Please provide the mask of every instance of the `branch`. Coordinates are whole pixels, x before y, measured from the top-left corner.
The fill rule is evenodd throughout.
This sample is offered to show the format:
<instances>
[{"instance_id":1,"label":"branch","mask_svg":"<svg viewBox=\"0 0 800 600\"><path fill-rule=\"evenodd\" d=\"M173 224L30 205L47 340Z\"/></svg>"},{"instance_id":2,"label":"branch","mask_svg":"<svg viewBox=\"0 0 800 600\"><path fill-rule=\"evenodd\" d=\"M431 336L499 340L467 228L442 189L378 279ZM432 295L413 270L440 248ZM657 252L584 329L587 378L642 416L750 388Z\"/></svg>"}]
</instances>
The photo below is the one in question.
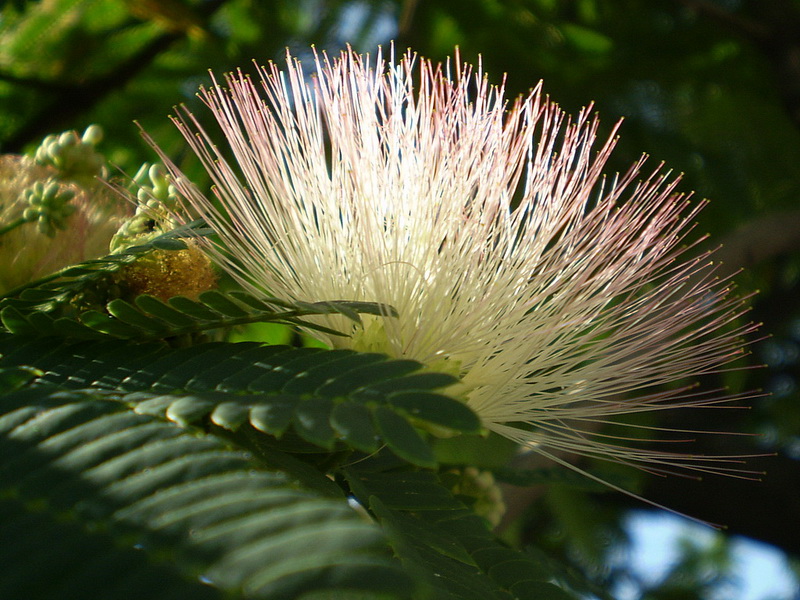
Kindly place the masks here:
<instances>
[{"instance_id":1,"label":"branch","mask_svg":"<svg viewBox=\"0 0 800 600\"><path fill-rule=\"evenodd\" d=\"M764 42L769 36L769 30L761 23L754 22L733 14L724 9L718 5L706 0L673 0L696 13L701 14L719 23L735 33L751 40L760 43Z\"/></svg>"},{"instance_id":2,"label":"branch","mask_svg":"<svg viewBox=\"0 0 800 600\"><path fill-rule=\"evenodd\" d=\"M769 214L745 224L723 238L721 248L713 254L714 261L721 263L718 273L721 277L732 275L744 268L748 269L779 256L800 251L800 209Z\"/></svg>"},{"instance_id":3,"label":"branch","mask_svg":"<svg viewBox=\"0 0 800 600\"><path fill-rule=\"evenodd\" d=\"M3 143L3 151L7 153L20 153L27 144L38 141L48 134L69 128L74 120L80 115L90 110L107 96L116 90L124 87L172 44L186 36L186 31L173 31L159 36L112 71L93 80L77 85L53 83L46 84L40 80L26 79L18 79L15 83L44 89L45 84L57 92L25 124ZM228 0L213 0L205 4L202 16L206 19L215 13ZM0 78L11 81L13 76L3 74Z\"/></svg>"},{"instance_id":4,"label":"branch","mask_svg":"<svg viewBox=\"0 0 800 600\"><path fill-rule=\"evenodd\" d=\"M21 77L8 73L0 71L0 80L39 91L48 92L64 92L71 91L78 88L78 84L74 83L64 83L44 80L31 77Z\"/></svg>"}]
</instances>

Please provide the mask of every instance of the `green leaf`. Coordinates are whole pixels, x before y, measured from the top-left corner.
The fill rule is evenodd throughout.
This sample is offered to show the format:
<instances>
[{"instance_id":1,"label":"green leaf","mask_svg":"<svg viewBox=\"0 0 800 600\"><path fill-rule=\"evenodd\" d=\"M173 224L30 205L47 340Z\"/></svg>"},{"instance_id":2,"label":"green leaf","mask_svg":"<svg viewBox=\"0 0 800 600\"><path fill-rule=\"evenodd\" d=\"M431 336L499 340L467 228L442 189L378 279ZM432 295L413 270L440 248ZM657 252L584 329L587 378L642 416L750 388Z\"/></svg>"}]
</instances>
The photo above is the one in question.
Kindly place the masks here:
<instances>
[{"instance_id":1,"label":"green leaf","mask_svg":"<svg viewBox=\"0 0 800 600\"><path fill-rule=\"evenodd\" d=\"M165 330L163 323L155 319L148 317L138 310L132 305L125 301L119 299L111 301L107 306L107 309L110 315L131 326L150 332L158 334Z\"/></svg>"},{"instance_id":2,"label":"green leaf","mask_svg":"<svg viewBox=\"0 0 800 600\"><path fill-rule=\"evenodd\" d=\"M395 360L388 362L382 362L357 368L339 376L319 389L319 393L334 396L344 396L366 387L362 382L373 380L385 380L408 374L420 368L420 363L410 360ZM378 395L379 390L363 389L359 397L367 401Z\"/></svg>"},{"instance_id":3,"label":"green leaf","mask_svg":"<svg viewBox=\"0 0 800 600\"><path fill-rule=\"evenodd\" d=\"M165 592L174 600L222 600L226 593L180 573L175 568L150 558L141 543L130 544L122 531L116 535L101 532L91 533L86 526L96 527L96 523L78 518L71 511L35 510L26 504L26 498L1 498L0 503L0 559L6 567L0 573L0 594L7 598L103 598L109 600L124 600L134 595L141 598L165 598Z\"/></svg>"},{"instance_id":4,"label":"green leaf","mask_svg":"<svg viewBox=\"0 0 800 600\"><path fill-rule=\"evenodd\" d=\"M162 250L172 251L185 250L187 247L186 243L180 240L174 239L157 239L152 242L152 246L157 249Z\"/></svg>"},{"instance_id":5,"label":"green leaf","mask_svg":"<svg viewBox=\"0 0 800 600\"><path fill-rule=\"evenodd\" d=\"M284 386L298 373L291 365L303 361L308 357L315 357L321 362L325 362L329 355L319 348L309 348L291 349L284 347L285 352L275 353L270 351L268 358L264 361L258 361L255 369L249 373L250 380L247 386L248 390L257 392L283 390Z\"/></svg>"},{"instance_id":6,"label":"green leaf","mask_svg":"<svg viewBox=\"0 0 800 600\"><path fill-rule=\"evenodd\" d=\"M199 301L205 305L221 314L235 319L248 316L248 312L242 308L239 304L235 302L221 293L216 291L208 291L200 295Z\"/></svg>"},{"instance_id":7,"label":"green leaf","mask_svg":"<svg viewBox=\"0 0 800 600\"><path fill-rule=\"evenodd\" d=\"M489 553L476 556L482 560L484 564L493 564L486 570L489 577L503 587L508 589L517 588L524 590L524 595L519 597L533 600L539 597L535 591L535 584L546 582L553 575L541 565L537 565L525 557L520 557L518 553L509 550L504 553L494 553L493 560L487 560ZM565 594L565 598L575 598L573 597Z\"/></svg>"},{"instance_id":8,"label":"green leaf","mask_svg":"<svg viewBox=\"0 0 800 600\"><path fill-rule=\"evenodd\" d=\"M43 373L37 369L31 367L19 366L20 367L0 368L0 394L11 392L21 388L32 382L35 378L40 377Z\"/></svg>"},{"instance_id":9,"label":"green leaf","mask_svg":"<svg viewBox=\"0 0 800 600\"><path fill-rule=\"evenodd\" d=\"M168 404L164 405L164 409L163 414L170 420L183 426L187 426L206 416L210 412L215 409L216 403L210 399L201 398L197 396L186 396L178 398L166 396L160 396L155 400L169 400ZM136 411L141 414L148 414L157 415L163 411L154 412L138 410ZM148 407L159 406L159 404L150 403Z\"/></svg>"},{"instance_id":10,"label":"green leaf","mask_svg":"<svg viewBox=\"0 0 800 600\"><path fill-rule=\"evenodd\" d=\"M97 339L103 337L82 323L73 319L63 317L52 320L47 328L37 324L36 326L40 333L44 330L47 335L56 335L64 337L82 339ZM50 316L43 313L32 313L30 316L30 323L36 323L36 317L44 317L51 320Z\"/></svg>"},{"instance_id":11,"label":"green leaf","mask_svg":"<svg viewBox=\"0 0 800 600\"><path fill-rule=\"evenodd\" d=\"M28 321L20 311L11 306L7 306L0 310L0 320L5 328L11 333L26 334L33 334L37 333L37 329L30 325Z\"/></svg>"},{"instance_id":12,"label":"green leaf","mask_svg":"<svg viewBox=\"0 0 800 600\"><path fill-rule=\"evenodd\" d=\"M509 588L515 598L522 600L576 600L577 596L551 583L540 581L528 581L522 580L517 583L513 584Z\"/></svg>"},{"instance_id":13,"label":"green leaf","mask_svg":"<svg viewBox=\"0 0 800 600\"><path fill-rule=\"evenodd\" d=\"M177 310L164 302L150 295L143 294L137 297L135 301L137 307L146 313L164 321L173 327L181 328L193 326L195 322L190 316Z\"/></svg>"},{"instance_id":14,"label":"green leaf","mask_svg":"<svg viewBox=\"0 0 800 600\"><path fill-rule=\"evenodd\" d=\"M258 404L251 409L250 416L250 421L254 428L277 437L282 436L290 426L295 414L295 408L300 401L297 397L286 395L274 395L269 398L269 402Z\"/></svg>"},{"instance_id":15,"label":"green leaf","mask_svg":"<svg viewBox=\"0 0 800 600\"><path fill-rule=\"evenodd\" d=\"M388 555L382 531L349 508L344 498L334 499L298 488L284 473L266 470L245 453L231 450L212 435L200 435L147 415L131 413L124 403L89 392L66 392L45 385L5 394L0 402L0 549L4 567L0 575L0 590L6 598L62 597L118 599L131 598L295 598L307 593L341 589L403 599L411 595L412 581Z\"/></svg>"},{"instance_id":16,"label":"green leaf","mask_svg":"<svg viewBox=\"0 0 800 600\"><path fill-rule=\"evenodd\" d=\"M465 509L464 505L456 500L446 487L442 485L437 475L429 471L377 472L362 473L356 469L351 469L345 471L350 484L357 496L366 500L371 495L378 496L387 508L418 512L426 510L436 511L440 510L449 511L456 509Z\"/></svg>"},{"instance_id":17,"label":"green leaf","mask_svg":"<svg viewBox=\"0 0 800 600\"><path fill-rule=\"evenodd\" d=\"M22 310L19 306L12 304L5 307L0 315L6 328L13 333L63 336L80 339L97 339L101 334L141 341L171 338L193 334L212 329L227 328L259 322L299 326L338 336L342 333L320 325L304 321L299 317L315 314L327 314L341 310L348 312L353 310L346 304L273 302L274 306L241 291L228 294L211 290L201 295L198 301L176 296L166 303L150 295L139 296L132 303L116 298L106 305L107 314L91 309L66 318L53 319L50 315L37 307L36 303ZM358 303L360 308L368 303Z\"/></svg>"},{"instance_id":18,"label":"green leaf","mask_svg":"<svg viewBox=\"0 0 800 600\"><path fill-rule=\"evenodd\" d=\"M392 393L388 397L391 405L400 409L408 415L426 422L435 424L448 429L468 433L479 433L481 429L480 419L464 403L440 394L420 391Z\"/></svg>"},{"instance_id":19,"label":"green leaf","mask_svg":"<svg viewBox=\"0 0 800 600\"><path fill-rule=\"evenodd\" d=\"M400 377L396 377L383 383L372 386L372 388L385 392L397 392L411 390L430 390L442 388L458 383L459 379L455 376L443 373L429 372L415 373Z\"/></svg>"},{"instance_id":20,"label":"green leaf","mask_svg":"<svg viewBox=\"0 0 800 600\"><path fill-rule=\"evenodd\" d=\"M162 344L138 344L112 339L74 343L7 335L0 335L0 367L33 366L42 370L40 381L71 387L97 387L129 393L125 398L138 413L162 417L186 427L213 425L232 432L247 424L269 436L283 437L290 431L317 448L332 450L336 445L370 453L385 443L394 454L419 466L435 466L432 449L411 423L434 429L446 426L453 432L475 432L477 419L462 402L425 391L387 393L386 381L399 373L407 383L413 371L424 368L420 363L349 351L264 346L253 342L200 344L186 348L172 349ZM435 385L445 380L426 375L413 386ZM325 393L345 389L337 384L343 379L354 392L350 395Z\"/></svg>"},{"instance_id":21,"label":"green leaf","mask_svg":"<svg viewBox=\"0 0 800 600\"><path fill-rule=\"evenodd\" d=\"M224 401L216 405L211 413L210 418L211 422L220 427L233 431L237 430L241 425L249 421L250 406L237 401Z\"/></svg>"},{"instance_id":22,"label":"green leaf","mask_svg":"<svg viewBox=\"0 0 800 600\"><path fill-rule=\"evenodd\" d=\"M327 449L332 449L335 439L335 432L330 424L330 417L333 407L332 399L310 398L303 400L297 404L294 415L295 431L304 439L312 443Z\"/></svg>"},{"instance_id":23,"label":"green leaf","mask_svg":"<svg viewBox=\"0 0 800 600\"><path fill-rule=\"evenodd\" d=\"M436 461L431 448L409 422L392 410L384 406L377 406L374 411L374 416L376 427L387 446L400 457L414 464L425 467L436 467Z\"/></svg>"},{"instance_id":24,"label":"green leaf","mask_svg":"<svg viewBox=\"0 0 800 600\"><path fill-rule=\"evenodd\" d=\"M477 567L475 560L458 540L445 531L414 517L410 514L392 510L388 508L377 497L371 496L369 505L379 519L390 520L393 526L403 531L403 535L413 538L418 546L425 546L437 553L471 567Z\"/></svg>"},{"instance_id":25,"label":"green leaf","mask_svg":"<svg viewBox=\"0 0 800 600\"><path fill-rule=\"evenodd\" d=\"M357 312L346 303L331 301L332 302L303 303L304 307L309 307L312 312L321 308L324 309L330 309L330 312L336 312L361 325L361 319Z\"/></svg>"},{"instance_id":26,"label":"green leaf","mask_svg":"<svg viewBox=\"0 0 800 600\"><path fill-rule=\"evenodd\" d=\"M342 402L334 407L331 413L330 420L331 425L344 442L357 450L367 453L375 452L378 448L379 437L373 424L371 412L362 404L350 402Z\"/></svg>"},{"instance_id":27,"label":"green leaf","mask_svg":"<svg viewBox=\"0 0 800 600\"><path fill-rule=\"evenodd\" d=\"M286 369L290 369L296 374L283 387L283 392L300 394L309 393L316 393L319 389L335 380L344 373L352 373L354 369L376 363L385 361L385 356L378 354L367 354L346 350L334 350L327 354L325 362L321 362L322 357L316 354L301 359L285 365Z\"/></svg>"},{"instance_id":28,"label":"green leaf","mask_svg":"<svg viewBox=\"0 0 800 600\"><path fill-rule=\"evenodd\" d=\"M382 473L359 469L358 465L344 470L344 475L356 498L370 508L387 531L393 548L408 572L430 589L429 593L435 597L479 600L488 598L508 600L515 598L551 598L560 600L577 599L577 595L549 583L557 576L549 564L526 553L516 551L499 542L490 531L487 523L471 511L444 486L434 473L407 471Z\"/></svg>"},{"instance_id":29,"label":"green leaf","mask_svg":"<svg viewBox=\"0 0 800 600\"><path fill-rule=\"evenodd\" d=\"M439 530L431 533L427 523L408 515L385 508L380 499L372 495L369 500L370 509L374 512L389 536L393 548L402 562L405 569L418 581L428 587L431 597L464 600L511 600L511 596L505 594L474 565L451 557L437 549L441 547L437 536L443 534ZM458 554L470 559L469 552L457 541L451 541L448 548L449 553L454 553L458 548ZM429 545L432 540L437 548Z\"/></svg>"},{"instance_id":30,"label":"green leaf","mask_svg":"<svg viewBox=\"0 0 800 600\"><path fill-rule=\"evenodd\" d=\"M116 337L124 338L136 336L140 331L138 328L122 321L111 317L109 315L92 310L82 312L79 316L80 321L89 328L97 332L110 335Z\"/></svg>"},{"instance_id":31,"label":"green leaf","mask_svg":"<svg viewBox=\"0 0 800 600\"><path fill-rule=\"evenodd\" d=\"M213 310L198 302L185 297L178 296L169 299L169 305L173 308L197 321L218 322L222 316L218 312Z\"/></svg>"}]
</instances>

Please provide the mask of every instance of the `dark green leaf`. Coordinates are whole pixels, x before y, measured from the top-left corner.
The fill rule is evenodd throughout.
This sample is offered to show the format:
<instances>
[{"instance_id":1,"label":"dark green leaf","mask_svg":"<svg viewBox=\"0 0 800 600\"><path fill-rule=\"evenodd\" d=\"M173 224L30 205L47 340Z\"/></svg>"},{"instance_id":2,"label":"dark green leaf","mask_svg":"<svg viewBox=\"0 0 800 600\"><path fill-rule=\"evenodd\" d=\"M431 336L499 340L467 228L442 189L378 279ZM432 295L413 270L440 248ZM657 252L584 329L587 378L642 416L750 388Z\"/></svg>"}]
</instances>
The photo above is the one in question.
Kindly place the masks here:
<instances>
[{"instance_id":1,"label":"dark green leaf","mask_svg":"<svg viewBox=\"0 0 800 600\"><path fill-rule=\"evenodd\" d=\"M322 394L329 384L305 386L293 383L307 380L301 374L308 373L308 380L327 381L335 372L340 377L361 376L358 389L365 390L384 381L379 377L421 368L415 361L394 361L380 355L318 349L263 346L256 343L210 343L172 350L162 344L133 344L119 339L58 345L49 341L29 339L10 346L10 354L0 358L0 366L33 365L43 370L42 380L72 387L102 386L131 393L126 398L141 413L162 416L184 426L215 425L234 432L247 422L259 431L281 438L291 430L308 443L330 449L337 439L359 451L374 452L383 442L398 456L419 465L434 466L435 462L431 448L410 423L407 416L417 404L434 400L458 416L463 404L443 396L425 396L426 392L402 392L397 396L403 415L385 394L374 391L371 403L363 404L345 396ZM437 421L464 425L431 412L418 411L413 422L439 428ZM12 339L0 335L0 352L8 351L3 345ZM344 401L344 408L334 408ZM294 448L298 453L309 450Z\"/></svg>"},{"instance_id":2,"label":"dark green leaf","mask_svg":"<svg viewBox=\"0 0 800 600\"><path fill-rule=\"evenodd\" d=\"M443 485L433 472L394 472L378 473L358 470L356 465L344 471L355 497L367 503L390 535L392 546L408 571L440 593L453 593L458 598L494 598L508 600L515 598L535 598L534 593L554 594L553 598L576 600L574 596L546 582L553 581L554 574L550 566L525 553L516 551L499 542L492 534L487 523L472 512Z\"/></svg>"},{"instance_id":3,"label":"dark green leaf","mask_svg":"<svg viewBox=\"0 0 800 600\"><path fill-rule=\"evenodd\" d=\"M347 472L349 483L358 496L365 499L372 495L378 496L387 508L411 511L437 510L450 511L464 508L442 484L436 474L429 471L411 471L380 473L362 473L356 470Z\"/></svg>"},{"instance_id":4,"label":"dark green leaf","mask_svg":"<svg viewBox=\"0 0 800 600\"><path fill-rule=\"evenodd\" d=\"M136 305L142 310L151 315L165 321L174 327L191 327L195 322L191 317L177 310L160 300L150 295L140 295L135 300Z\"/></svg>"},{"instance_id":5,"label":"dark green leaf","mask_svg":"<svg viewBox=\"0 0 800 600\"><path fill-rule=\"evenodd\" d=\"M305 440L328 449L332 448L335 440L335 433L330 423L330 415L333 408L333 402L329 399L312 398L300 401L295 408L294 421L295 430Z\"/></svg>"},{"instance_id":6,"label":"dark green leaf","mask_svg":"<svg viewBox=\"0 0 800 600\"><path fill-rule=\"evenodd\" d=\"M411 360L392 360L368 365L348 371L320 388L317 393L334 396L343 396L348 395L361 388L367 388L366 382L380 381L405 375L421 368L421 364ZM363 394L365 401L379 395L377 391L373 394L371 390L366 390Z\"/></svg>"},{"instance_id":7,"label":"dark green leaf","mask_svg":"<svg viewBox=\"0 0 800 600\"><path fill-rule=\"evenodd\" d=\"M492 566L488 570L488 576L502 586L510 589L515 586L519 586L522 584L530 584L548 581L553 575L542 566L537 565L530 560L520 556L519 553L509 550L508 555L504 560L499 560ZM526 595L525 598L533 598L534 596Z\"/></svg>"},{"instance_id":8,"label":"dark green leaf","mask_svg":"<svg viewBox=\"0 0 800 600\"><path fill-rule=\"evenodd\" d=\"M28 321L21 312L12 306L7 306L0 310L0 319L5 328L12 333L23 334L34 334L38 331Z\"/></svg>"},{"instance_id":9,"label":"dark green leaf","mask_svg":"<svg viewBox=\"0 0 800 600\"><path fill-rule=\"evenodd\" d=\"M112 318L106 314L91 310L80 314L79 319L87 326L95 331L122 338L133 337L141 331L136 327L117 319Z\"/></svg>"},{"instance_id":10,"label":"dark green leaf","mask_svg":"<svg viewBox=\"0 0 800 600\"><path fill-rule=\"evenodd\" d=\"M509 484L522 487L537 485L562 485L593 492L609 492L609 487L602 483L594 481L579 473L561 467L551 467L547 468L529 469L493 468L492 472L497 480ZM627 483L620 481L619 486ZM631 485L629 481L627 485Z\"/></svg>"},{"instance_id":11,"label":"dark green leaf","mask_svg":"<svg viewBox=\"0 0 800 600\"><path fill-rule=\"evenodd\" d=\"M299 400L296 396L282 395L272 395L265 398L266 402L262 404L257 404L251 409L250 416L250 421L254 428L277 437L279 437L284 434L290 425L295 413L295 407L299 404Z\"/></svg>"},{"instance_id":12,"label":"dark green leaf","mask_svg":"<svg viewBox=\"0 0 800 600\"><path fill-rule=\"evenodd\" d=\"M509 588L514 595L521 600L577 600L579 597L551 583L536 581L520 581Z\"/></svg>"},{"instance_id":13,"label":"dark green leaf","mask_svg":"<svg viewBox=\"0 0 800 600\"><path fill-rule=\"evenodd\" d=\"M163 322L146 316L140 311L130 304L120 299L112 300L107 306L107 309L110 314L123 322L143 330L154 333L162 333L165 329Z\"/></svg>"},{"instance_id":14,"label":"dark green leaf","mask_svg":"<svg viewBox=\"0 0 800 600\"><path fill-rule=\"evenodd\" d=\"M199 300L205 305L222 314L233 318L246 317L248 314L242 307L221 293L216 291L208 291L200 295Z\"/></svg>"},{"instance_id":15,"label":"dark green leaf","mask_svg":"<svg viewBox=\"0 0 800 600\"><path fill-rule=\"evenodd\" d=\"M371 453L377 450L379 438L372 421L372 416L369 410L361 404L350 402L342 402L334 407L330 417L330 423L339 436L350 446L365 453Z\"/></svg>"},{"instance_id":16,"label":"dark green leaf","mask_svg":"<svg viewBox=\"0 0 800 600\"><path fill-rule=\"evenodd\" d=\"M400 457L414 464L425 467L436 467L436 462L432 450L428 444L408 421L390 409L384 406L377 406L374 410L375 424L383 440L392 451Z\"/></svg>"},{"instance_id":17,"label":"dark green leaf","mask_svg":"<svg viewBox=\"0 0 800 600\"><path fill-rule=\"evenodd\" d=\"M190 433L166 422L127 410L127 404L81 391L66 393L45 385L5 394L0 405L0 552L5 567L0 574L0 589L7 598L101 598L113 600L135 597L158 598L237 598L245 588L249 598L296 598L308 593L345 588L405 599L411 595L411 581L387 554L382 530L353 512L343 497L333 498L302 489L282 472L267 471L245 453L231 450L214 436ZM197 583L200 574L215 585L211 587ZM332 484L317 471L317 479Z\"/></svg>"},{"instance_id":18,"label":"dark green leaf","mask_svg":"<svg viewBox=\"0 0 800 600\"><path fill-rule=\"evenodd\" d=\"M248 390L257 392L282 390L286 383L294 377L297 372L289 366L296 361L301 360L309 356L316 356L322 354L323 350L319 348L302 348L291 350L287 352L274 353L270 352L263 362L259 362L260 372L257 376L251 378L247 385ZM324 363L326 356L321 356Z\"/></svg>"},{"instance_id":19,"label":"dark green leaf","mask_svg":"<svg viewBox=\"0 0 800 600\"><path fill-rule=\"evenodd\" d=\"M345 350L337 350L329 353L325 362L320 361L321 356L312 356L304 364L298 361L287 364L286 368L295 371L296 375L284 385L283 390L288 393L313 393L332 381L357 368L378 362L384 362L386 357L379 354L366 354Z\"/></svg>"},{"instance_id":20,"label":"dark green leaf","mask_svg":"<svg viewBox=\"0 0 800 600\"><path fill-rule=\"evenodd\" d=\"M379 519L391 520L393 526L402 530L403 535L414 539L416 545L425 546L446 557L472 567L477 567L476 562L460 542L446 531L436 526L399 511L393 511L387 507L373 496L370 500L370 507Z\"/></svg>"},{"instance_id":21,"label":"dark green leaf","mask_svg":"<svg viewBox=\"0 0 800 600\"><path fill-rule=\"evenodd\" d=\"M199 302L190 299L185 297L178 296L169 299L169 305L181 312L186 314L195 319L213 322L220 321L222 315L216 311L210 309Z\"/></svg>"},{"instance_id":22,"label":"dark green leaf","mask_svg":"<svg viewBox=\"0 0 800 600\"><path fill-rule=\"evenodd\" d=\"M397 392L409 390L431 390L446 387L458 383L459 379L449 374L432 372L425 372L421 373L415 373L401 377L397 377L383 382L372 385L371 389L387 393Z\"/></svg>"},{"instance_id":23,"label":"dark green leaf","mask_svg":"<svg viewBox=\"0 0 800 600\"><path fill-rule=\"evenodd\" d=\"M215 408L216 404L213 400L202 398L195 396L185 396L177 398L173 396L170 403L167 405L165 416L172 421L184 426L193 424L198 420L206 416L209 412ZM161 398L171 398L162 396Z\"/></svg>"},{"instance_id":24,"label":"dark green leaf","mask_svg":"<svg viewBox=\"0 0 800 600\"><path fill-rule=\"evenodd\" d=\"M217 404L214 408L210 418L212 423L229 430L235 431L243 424L248 421L250 412L250 403L244 398L240 397L235 401L231 400Z\"/></svg>"},{"instance_id":25,"label":"dark green leaf","mask_svg":"<svg viewBox=\"0 0 800 600\"><path fill-rule=\"evenodd\" d=\"M93 330L82 323L73 319L61 317L53 320L49 331L37 326L39 333L44 333L50 335L56 335L66 337L81 339L97 339L103 337L99 333ZM44 314L42 313L34 313L30 316Z\"/></svg>"},{"instance_id":26,"label":"dark green leaf","mask_svg":"<svg viewBox=\"0 0 800 600\"><path fill-rule=\"evenodd\" d=\"M157 239L152 242L153 247L160 250L173 251L183 250L187 248L186 243L180 240L176 239Z\"/></svg>"},{"instance_id":27,"label":"dark green leaf","mask_svg":"<svg viewBox=\"0 0 800 600\"><path fill-rule=\"evenodd\" d=\"M411 392L402 392L388 395L390 404L402 410L407 414L415 418L444 427L451 430L466 433L479 433L481 429L481 423L479 417L462 402L450 398L446 396L429 392L415 391Z\"/></svg>"},{"instance_id":28,"label":"dark green leaf","mask_svg":"<svg viewBox=\"0 0 800 600\"><path fill-rule=\"evenodd\" d=\"M20 367L0 368L0 394L8 393L16 390L28 384L36 378L44 374L36 368L21 366Z\"/></svg>"}]
</instances>

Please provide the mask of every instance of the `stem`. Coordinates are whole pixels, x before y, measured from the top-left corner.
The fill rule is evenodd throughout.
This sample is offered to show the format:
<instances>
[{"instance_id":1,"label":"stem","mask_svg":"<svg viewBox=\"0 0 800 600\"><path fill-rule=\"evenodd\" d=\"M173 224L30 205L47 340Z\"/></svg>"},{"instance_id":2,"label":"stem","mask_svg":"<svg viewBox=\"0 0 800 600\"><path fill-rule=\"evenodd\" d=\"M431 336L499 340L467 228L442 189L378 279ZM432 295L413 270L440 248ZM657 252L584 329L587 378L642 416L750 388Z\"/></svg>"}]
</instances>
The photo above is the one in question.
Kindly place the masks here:
<instances>
[{"instance_id":1,"label":"stem","mask_svg":"<svg viewBox=\"0 0 800 600\"><path fill-rule=\"evenodd\" d=\"M30 221L31 220L21 217L16 220L0 228L0 235L5 234L22 225Z\"/></svg>"}]
</instances>

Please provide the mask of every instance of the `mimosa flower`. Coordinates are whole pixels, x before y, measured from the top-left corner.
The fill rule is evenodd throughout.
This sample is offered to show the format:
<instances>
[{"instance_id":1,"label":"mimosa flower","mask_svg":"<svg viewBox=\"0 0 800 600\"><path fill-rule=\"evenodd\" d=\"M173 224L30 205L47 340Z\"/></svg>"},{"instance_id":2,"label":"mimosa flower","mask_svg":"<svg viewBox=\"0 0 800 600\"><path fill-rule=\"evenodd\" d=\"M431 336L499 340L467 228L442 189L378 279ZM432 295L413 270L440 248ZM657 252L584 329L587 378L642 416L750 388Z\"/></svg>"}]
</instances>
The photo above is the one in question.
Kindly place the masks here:
<instances>
[{"instance_id":1,"label":"mimosa flower","mask_svg":"<svg viewBox=\"0 0 800 600\"><path fill-rule=\"evenodd\" d=\"M675 191L678 180L665 171L644 172L644 159L622 176L601 175L614 145L613 137L595 149L598 123L587 108L571 121L537 90L509 104L501 87L490 86L480 67L435 65L409 54L397 61L345 52L333 59L318 54L310 78L291 56L283 72L274 64L259 69L260 85L239 72L199 94L218 122L230 148L220 149L187 109L174 121L213 179L213 199L204 196L162 152L189 219L201 216L219 233L220 245L204 241L213 258L249 292L303 301L354 300L385 303L397 309L399 316L366 317L362 328L337 315L321 318L324 325L352 334L346 338L321 338L332 346L412 358L462 378L465 400L489 429L555 459L570 452L658 469L675 465L698 470L726 470L725 463L710 465L696 456L629 447L601 434L598 427L624 414L689 406L709 406L731 399L697 393L688 379L718 371L741 354L740 336L752 327L734 325L745 308L714 275L709 256L690 257L685 240L699 207Z\"/></svg>"},{"instance_id":2,"label":"mimosa flower","mask_svg":"<svg viewBox=\"0 0 800 600\"><path fill-rule=\"evenodd\" d=\"M110 240L126 216L128 206L122 202L103 184L86 178L79 182L62 179L52 165L41 166L28 156L0 155L0 230L4 231L0 237L0 295L70 265L106 255ZM52 206L40 201L55 198L62 201ZM38 218L28 219L29 212L39 213Z\"/></svg>"}]
</instances>

